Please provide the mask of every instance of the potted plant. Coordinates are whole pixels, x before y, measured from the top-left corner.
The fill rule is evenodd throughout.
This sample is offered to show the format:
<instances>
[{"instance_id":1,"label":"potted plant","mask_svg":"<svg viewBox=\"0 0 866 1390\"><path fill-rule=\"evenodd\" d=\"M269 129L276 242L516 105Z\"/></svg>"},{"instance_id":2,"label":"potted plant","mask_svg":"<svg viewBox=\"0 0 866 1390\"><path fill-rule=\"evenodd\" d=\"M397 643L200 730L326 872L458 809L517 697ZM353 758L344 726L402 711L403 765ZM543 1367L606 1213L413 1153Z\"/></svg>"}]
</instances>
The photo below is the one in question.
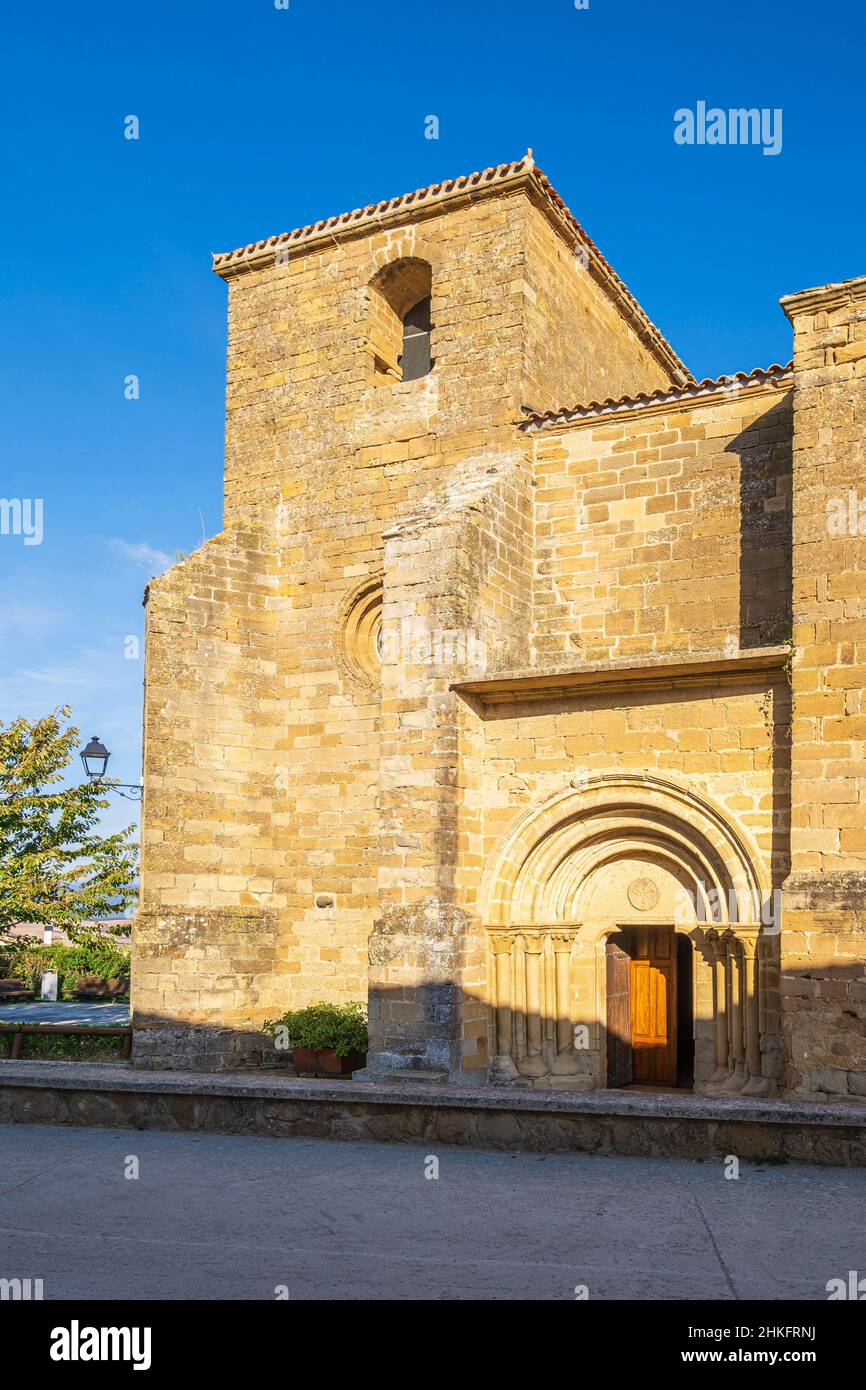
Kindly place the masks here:
<instances>
[{"instance_id":1,"label":"potted plant","mask_svg":"<svg viewBox=\"0 0 866 1390\"><path fill-rule=\"evenodd\" d=\"M301 1009L288 1011L278 1019L265 1022L263 1031L274 1037L276 1048L291 1048L293 1065L297 1073L312 1072L338 1076L348 1076L365 1065L368 1042L366 1006L358 1001L341 1005L319 1002Z\"/></svg>"}]
</instances>

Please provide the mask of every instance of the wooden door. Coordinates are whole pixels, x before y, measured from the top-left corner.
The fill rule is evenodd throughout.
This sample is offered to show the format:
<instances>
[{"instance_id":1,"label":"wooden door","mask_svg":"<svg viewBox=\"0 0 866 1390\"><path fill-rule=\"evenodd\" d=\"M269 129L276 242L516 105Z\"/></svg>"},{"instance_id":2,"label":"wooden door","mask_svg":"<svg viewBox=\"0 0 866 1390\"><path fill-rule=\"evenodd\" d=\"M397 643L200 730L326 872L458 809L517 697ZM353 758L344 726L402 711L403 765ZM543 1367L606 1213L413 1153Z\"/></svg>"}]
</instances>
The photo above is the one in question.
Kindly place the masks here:
<instances>
[{"instance_id":1,"label":"wooden door","mask_svg":"<svg viewBox=\"0 0 866 1390\"><path fill-rule=\"evenodd\" d=\"M631 1045L633 1061L633 1077L636 1082L675 1085L677 1078L676 993L676 958L674 927L650 927L635 927L632 932L630 971L631 997Z\"/></svg>"},{"instance_id":2,"label":"wooden door","mask_svg":"<svg viewBox=\"0 0 866 1390\"><path fill-rule=\"evenodd\" d=\"M630 1006L630 960L622 942L614 938L609 938L606 948L606 983L607 1011L606 1015L608 1086L614 1087L628 1085L632 1079L632 1060Z\"/></svg>"}]
</instances>

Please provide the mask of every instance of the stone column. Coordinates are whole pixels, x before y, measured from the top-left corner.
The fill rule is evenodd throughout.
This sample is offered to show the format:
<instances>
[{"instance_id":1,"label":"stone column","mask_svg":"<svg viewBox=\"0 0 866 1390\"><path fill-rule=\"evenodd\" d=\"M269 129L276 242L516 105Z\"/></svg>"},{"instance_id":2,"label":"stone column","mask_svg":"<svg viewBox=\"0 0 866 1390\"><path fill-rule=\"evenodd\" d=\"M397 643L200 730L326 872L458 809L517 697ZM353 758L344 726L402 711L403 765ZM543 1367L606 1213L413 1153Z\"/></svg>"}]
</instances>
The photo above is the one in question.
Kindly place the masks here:
<instances>
[{"instance_id":1,"label":"stone column","mask_svg":"<svg viewBox=\"0 0 866 1390\"><path fill-rule=\"evenodd\" d=\"M527 1009L525 941L521 932L514 937L513 963L513 1054L518 1070L523 1070L523 1062L527 1053Z\"/></svg>"},{"instance_id":2,"label":"stone column","mask_svg":"<svg viewBox=\"0 0 866 1390\"><path fill-rule=\"evenodd\" d=\"M743 951L743 961L745 980L745 1022L746 1056L749 1078L741 1094L756 1096L768 1095L771 1083L762 1075L762 1061L760 1041L760 1019L759 1010L760 984L759 980L760 970L759 952L760 926L748 927L738 926L735 930Z\"/></svg>"},{"instance_id":3,"label":"stone column","mask_svg":"<svg viewBox=\"0 0 866 1390\"><path fill-rule=\"evenodd\" d=\"M524 933L526 984L526 1028L527 1056L520 1069L527 1075L542 1075L548 1071L542 1052L542 955L544 938L541 933Z\"/></svg>"},{"instance_id":4,"label":"stone column","mask_svg":"<svg viewBox=\"0 0 866 1390\"><path fill-rule=\"evenodd\" d=\"M746 1082L744 1038L743 1034L744 1002L744 962L741 948L734 933L730 930L724 934L727 940L730 969L731 1004L730 1013L731 1074L724 1085L724 1090L739 1092Z\"/></svg>"},{"instance_id":5,"label":"stone column","mask_svg":"<svg viewBox=\"0 0 866 1390\"><path fill-rule=\"evenodd\" d=\"M574 1012L571 985L572 946L574 941L574 933L569 931L555 931L550 933L550 938L554 960L554 972L555 988L550 997L551 1002L549 1006L555 1013L555 1053L550 1059L551 1075L559 1078L577 1075L581 1069L574 1045Z\"/></svg>"},{"instance_id":6,"label":"stone column","mask_svg":"<svg viewBox=\"0 0 866 1390\"><path fill-rule=\"evenodd\" d=\"M494 960L496 999L496 1053L491 1066L491 1080L502 1081L514 1079L518 1074L513 1058L514 1041L513 1035L512 986L513 951L513 937L506 935L496 935L491 938Z\"/></svg>"},{"instance_id":7,"label":"stone column","mask_svg":"<svg viewBox=\"0 0 866 1390\"><path fill-rule=\"evenodd\" d=\"M557 1011L556 1002L557 996L556 963L555 952L551 941L550 947L545 946L542 957L543 973L543 998L544 1002L543 1019L543 1052L549 1063L557 1054ZM550 934L546 931L545 937L550 942Z\"/></svg>"},{"instance_id":8,"label":"stone column","mask_svg":"<svg viewBox=\"0 0 866 1390\"><path fill-rule=\"evenodd\" d=\"M573 1039L572 1033L573 1027L570 977L572 936L564 934L553 934L552 941L555 955L556 1005L556 1047L558 1053L571 1051Z\"/></svg>"},{"instance_id":9,"label":"stone column","mask_svg":"<svg viewBox=\"0 0 866 1390\"><path fill-rule=\"evenodd\" d=\"M727 943L716 934L708 939L709 948L712 954L714 993L714 1013L716 1056L716 1069L710 1080L710 1084L721 1084L727 1081L730 1075L729 1054L727 992L727 964L728 958Z\"/></svg>"}]
</instances>

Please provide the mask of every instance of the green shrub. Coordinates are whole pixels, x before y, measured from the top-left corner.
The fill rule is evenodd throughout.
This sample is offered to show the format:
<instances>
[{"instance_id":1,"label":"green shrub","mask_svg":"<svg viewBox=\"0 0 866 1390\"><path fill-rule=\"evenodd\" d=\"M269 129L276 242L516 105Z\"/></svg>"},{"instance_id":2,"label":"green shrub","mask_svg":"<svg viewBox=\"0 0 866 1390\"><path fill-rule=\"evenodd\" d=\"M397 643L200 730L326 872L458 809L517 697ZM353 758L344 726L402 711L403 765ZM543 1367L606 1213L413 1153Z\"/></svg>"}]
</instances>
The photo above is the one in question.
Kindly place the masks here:
<instances>
[{"instance_id":1,"label":"green shrub","mask_svg":"<svg viewBox=\"0 0 866 1390\"><path fill-rule=\"evenodd\" d=\"M302 1009L288 1011L278 1019L267 1021L262 1028L265 1033L276 1037L280 1030L284 1030L290 1046L314 1050L333 1049L339 1057L344 1057L354 1051L366 1053L368 1046L366 1005L358 1001L342 1005L319 1002Z\"/></svg>"},{"instance_id":2,"label":"green shrub","mask_svg":"<svg viewBox=\"0 0 866 1390\"><path fill-rule=\"evenodd\" d=\"M121 1059L123 1037L51 1036L37 1035L24 1035L21 1059L36 1059L82 1061L112 1061ZM8 1058L11 1053L12 1036L14 1032L13 1027L5 1027L0 1030L0 1058Z\"/></svg>"},{"instance_id":3,"label":"green shrub","mask_svg":"<svg viewBox=\"0 0 866 1390\"><path fill-rule=\"evenodd\" d=\"M93 931L80 934L75 944L43 946L33 937L0 941L0 978L20 979L29 989L38 994L42 975L50 969L58 972L58 998L70 998L80 977L91 975L104 979L130 979L130 948L119 946L112 936Z\"/></svg>"}]
</instances>

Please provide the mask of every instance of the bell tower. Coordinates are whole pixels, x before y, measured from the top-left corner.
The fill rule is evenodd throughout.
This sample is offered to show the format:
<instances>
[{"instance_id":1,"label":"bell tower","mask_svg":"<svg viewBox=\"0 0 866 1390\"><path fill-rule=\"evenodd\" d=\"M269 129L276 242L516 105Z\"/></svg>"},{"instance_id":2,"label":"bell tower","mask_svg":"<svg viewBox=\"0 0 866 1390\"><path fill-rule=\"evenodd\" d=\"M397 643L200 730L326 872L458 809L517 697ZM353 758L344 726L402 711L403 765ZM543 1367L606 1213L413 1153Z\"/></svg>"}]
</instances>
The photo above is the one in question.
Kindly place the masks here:
<instances>
[{"instance_id":1,"label":"bell tower","mask_svg":"<svg viewBox=\"0 0 866 1390\"><path fill-rule=\"evenodd\" d=\"M686 378L686 370L528 156L523 159L323 220L214 257L213 270L229 286L224 531L151 585L148 606L142 900L136 933L136 1060L143 1065L241 1065L263 1047L257 1025L288 1007L319 1000L373 999L373 1052L412 1070L455 1057L454 1019L437 991L445 955L462 950L456 901L455 678L481 647L491 665L528 660L533 561L530 486L523 408L655 389ZM416 1010L403 994L425 971L434 994ZM492 523L482 544L464 522L476 506Z\"/></svg>"}]
</instances>

